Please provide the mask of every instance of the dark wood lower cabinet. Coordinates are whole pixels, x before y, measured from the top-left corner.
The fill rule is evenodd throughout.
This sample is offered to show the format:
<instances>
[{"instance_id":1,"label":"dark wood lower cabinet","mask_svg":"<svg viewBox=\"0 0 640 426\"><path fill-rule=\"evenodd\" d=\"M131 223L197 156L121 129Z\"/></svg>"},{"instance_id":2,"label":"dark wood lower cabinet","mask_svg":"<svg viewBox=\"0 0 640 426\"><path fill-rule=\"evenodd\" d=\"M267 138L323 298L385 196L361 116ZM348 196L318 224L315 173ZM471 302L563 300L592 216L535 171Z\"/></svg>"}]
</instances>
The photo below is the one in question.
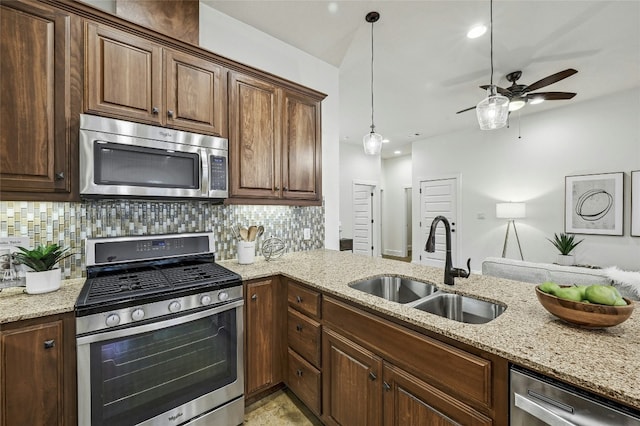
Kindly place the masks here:
<instances>
[{"instance_id":1,"label":"dark wood lower cabinet","mask_svg":"<svg viewBox=\"0 0 640 426\"><path fill-rule=\"evenodd\" d=\"M76 408L75 318L73 312L68 314L4 324L0 330L0 425L5 426L28 425L75 425L77 421Z\"/></svg>"},{"instance_id":2,"label":"dark wood lower cabinet","mask_svg":"<svg viewBox=\"0 0 640 426\"><path fill-rule=\"evenodd\" d=\"M372 426L380 425L382 420L382 402L381 385L382 359L366 349L354 343L335 332L325 329L323 333L323 399L323 420L327 425Z\"/></svg>"},{"instance_id":3,"label":"dark wood lower cabinet","mask_svg":"<svg viewBox=\"0 0 640 426\"><path fill-rule=\"evenodd\" d=\"M284 328L283 300L280 289L280 281L278 277L256 280L245 283L245 396L248 400L257 394L271 387L279 385L283 380L282 368L285 361L286 353L282 343Z\"/></svg>"},{"instance_id":4,"label":"dark wood lower cabinet","mask_svg":"<svg viewBox=\"0 0 640 426\"><path fill-rule=\"evenodd\" d=\"M437 426L461 425L470 426L487 426L492 425L492 420L481 414L436 388L401 369L385 362L383 373L384 405L384 424L390 426L418 426L422 425Z\"/></svg>"}]
</instances>

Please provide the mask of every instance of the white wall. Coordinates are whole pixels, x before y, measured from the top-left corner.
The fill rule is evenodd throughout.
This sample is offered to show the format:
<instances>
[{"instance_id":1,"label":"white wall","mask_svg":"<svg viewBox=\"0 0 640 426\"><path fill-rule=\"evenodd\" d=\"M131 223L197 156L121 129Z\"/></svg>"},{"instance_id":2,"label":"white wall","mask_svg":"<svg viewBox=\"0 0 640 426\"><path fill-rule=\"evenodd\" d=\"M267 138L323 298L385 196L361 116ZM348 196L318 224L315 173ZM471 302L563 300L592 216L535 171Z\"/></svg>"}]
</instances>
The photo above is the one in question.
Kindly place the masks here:
<instances>
[{"instance_id":1,"label":"white wall","mask_svg":"<svg viewBox=\"0 0 640 426\"><path fill-rule=\"evenodd\" d=\"M380 186L381 184L381 161L380 156L369 156L364 154L363 147L359 145L340 143L339 176L340 185L339 190L340 205L339 214L342 229L341 238L352 238L353 232L352 186L354 181L367 182L373 182ZM336 169L333 173L338 174Z\"/></svg>"},{"instance_id":2,"label":"white wall","mask_svg":"<svg viewBox=\"0 0 640 426\"><path fill-rule=\"evenodd\" d=\"M382 160L382 170L383 180L382 187L383 191L382 202L382 244L383 254L394 256L404 256L406 251L406 243L404 238L406 219L405 221L406 214L405 210L406 206L404 188L411 186L412 174L412 160L410 155L400 156Z\"/></svg>"},{"instance_id":3,"label":"white wall","mask_svg":"<svg viewBox=\"0 0 640 426\"><path fill-rule=\"evenodd\" d=\"M338 68L337 68L239 21L221 13L201 2L200 7L200 45L204 48L233 60L243 63L327 94L322 103L322 135L323 195L325 206L325 248L338 249L339 199L339 106L338 97L339 89Z\"/></svg>"},{"instance_id":4,"label":"white wall","mask_svg":"<svg viewBox=\"0 0 640 426\"><path fill-rule=\"evenodd\" d=\"M521 120L522 139L518 139L517 116L511 119L511 127L492 131L482 131L475 128L415 142L412 147L413 181L422 176L455 173L462 174L462 206L461 211L462 233L459 237L461 259L472 258L472 269L479 270L482 260L489 256L501 256L506 224L504 220L495 219L495 203L503 201L526 201L527 217L516 221L525 260L541 262L554 262L557 254L554 247L545 239L564 231L564 176L596 173L625 172L625 191L624 236L578 235L585 241L574 250L577 263L605 266L615 265L627 270L640 270L640 237L629 237L630 223L630 171L640 169L640 88L628 91L585 102L567 101L568 105L551 110L523 116ZM511 236L507 258L518 258L516 240ZM415 242L420 232L414 219L413 237ZM420 203L414 198L414 214Z\"/></svg>"}]
</instances>

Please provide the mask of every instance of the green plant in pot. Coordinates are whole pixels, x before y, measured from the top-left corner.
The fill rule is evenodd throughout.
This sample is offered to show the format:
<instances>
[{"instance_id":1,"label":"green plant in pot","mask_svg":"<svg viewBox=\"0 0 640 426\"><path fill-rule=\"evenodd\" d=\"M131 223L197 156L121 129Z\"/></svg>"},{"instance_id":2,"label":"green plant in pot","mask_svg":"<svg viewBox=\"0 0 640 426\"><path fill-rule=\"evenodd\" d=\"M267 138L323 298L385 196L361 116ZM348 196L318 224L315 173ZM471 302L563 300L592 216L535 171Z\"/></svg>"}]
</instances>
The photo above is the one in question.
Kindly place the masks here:
<instances>
[{"instance_id":1,"label":"green plant in pot","mask_svg":"<svg viewBox=\"0 0 640 426\"><path fill-rule=\"evenodd\" d=\"M558 250L560 252L557 263L563 265L575 265L575 257L571 253L583 240L575 241L575 235L570 235L563 233L558 234L554 234L554 239L548 239Z\"/></svg>"},{"instance_id":2,"label":"green plant in pot","mask_svg":"<svg viewBox=\"0 0 640 426\"><path fill-rule=\"evenodd\" d=\"M26 266L32 270L26 271L26 292L30 294L36 294L50 292L59 289L61 281L61 275L60 271L56 266L59 262L72 255L69 248L64 249L56 244L48 244L46 245L38 245L35 249L31 250L21 247L17 247L19 251L14 253L13 257L17 262Z\"/></svg>"}]
</instances>

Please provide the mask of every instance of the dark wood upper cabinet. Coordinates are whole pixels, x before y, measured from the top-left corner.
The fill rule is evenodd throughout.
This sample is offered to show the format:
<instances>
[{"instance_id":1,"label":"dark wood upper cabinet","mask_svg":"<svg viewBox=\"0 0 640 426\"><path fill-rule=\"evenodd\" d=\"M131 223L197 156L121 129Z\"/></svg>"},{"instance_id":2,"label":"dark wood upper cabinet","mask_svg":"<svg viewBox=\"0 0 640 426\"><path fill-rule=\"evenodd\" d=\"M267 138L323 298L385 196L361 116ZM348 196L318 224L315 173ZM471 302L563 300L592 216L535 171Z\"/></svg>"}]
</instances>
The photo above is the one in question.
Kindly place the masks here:
<instances>
[{"instance_id":1,"label":"dark wood upper cabinet","mask_svg":"<svg viewBox=\"0 0 640 426\"><path fill-rule=\"evenodd\" d=\"M0 102L2 109L0 117L0 176L1 199L38 200L45 194L48 199L68 202L74 198L74 176L77 172L77 134L71 130L78 117L71 112L76 109L71 100L72 96L79 88L77 67L79 63L77 56L80 49L76 44L79 38L79 20L75 16L47 5L29 2L3 1L0 5Z\"/></svg>"},{"instance_id":2,"label":"dark wood upper cabinet","mask_svg":"<svg viewBox=\"0 0 640 426\"><path fill-rule=\"evenodd\" d=\"M321 128L320 99L293 92L265 80L234 72L229 72L230 104L229 112L230 122L231 183L230 190L231 202L238 198L242 202L249 200L267 200L274 204L321 204Z\"/></svg>"},{"instance_id":3,"label":"dark wood upper cabinet","mask_svg":"<svg viewBox=\"0 0 640 426\"><path fill-rule=\"evenodd\" d=\"M321 196L321 159L322 155L321 148L321 112L320 101L291 92L285 91L284 98L282 164L283 186L283 197L289 199L320 200Z\"/></svg>"},{"instance_id":4,"label":"dark wood upper cabinet","mask_svg":"<svg viewBox=\"0 0 640 426\"><path fill-rule=\"evenodd\" d=\"M276 85L249 76L233 72L229 74L230 83L229 114L231 119L229 132L230 146L230 196L235 197L277 199L280 193L280 124L279 115L281 99L281 92Z\"/></svg>"},{"instance_id":5,"label":"dark wood upper cabinet","mask_svg":"<svg viewBox=\"0 0 640 426\"><path fill-rule=\"evenodd\" d=\"M85 112L92 113L200 133L226 136L227 129L225 68L211 61L163 47L162 45L132 34L95 23L87 23L87 58L85 94Z\"/></svg>"}]
</instances>

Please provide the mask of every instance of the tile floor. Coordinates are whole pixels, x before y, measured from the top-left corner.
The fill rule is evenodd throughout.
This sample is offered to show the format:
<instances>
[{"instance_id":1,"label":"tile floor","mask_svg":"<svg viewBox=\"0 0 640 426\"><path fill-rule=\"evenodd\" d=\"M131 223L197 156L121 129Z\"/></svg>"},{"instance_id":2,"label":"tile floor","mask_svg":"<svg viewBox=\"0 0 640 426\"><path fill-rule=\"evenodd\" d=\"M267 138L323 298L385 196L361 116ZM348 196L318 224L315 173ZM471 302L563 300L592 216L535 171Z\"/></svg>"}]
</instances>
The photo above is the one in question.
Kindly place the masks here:
<instances>
[{"instance_id":1,"label":"tile floor","mask_svg":"<svg viewBox=\"0 0 640 426\"><path fill-rule=\"evenodd\" d=\"M256 402L248 407L245 412L244 426L321 426L320 422L289 390L280 390Z\"/></svg>"}]
</instances>

